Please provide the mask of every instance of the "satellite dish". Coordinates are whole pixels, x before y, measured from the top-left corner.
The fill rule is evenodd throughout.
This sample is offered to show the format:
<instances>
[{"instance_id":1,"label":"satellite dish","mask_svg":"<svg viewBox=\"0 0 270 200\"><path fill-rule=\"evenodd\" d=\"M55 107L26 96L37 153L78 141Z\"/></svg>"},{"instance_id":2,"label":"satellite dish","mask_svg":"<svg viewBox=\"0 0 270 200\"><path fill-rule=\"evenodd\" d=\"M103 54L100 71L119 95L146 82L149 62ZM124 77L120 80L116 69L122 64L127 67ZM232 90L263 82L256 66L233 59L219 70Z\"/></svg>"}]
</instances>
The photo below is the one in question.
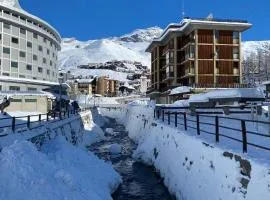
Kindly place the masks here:
<instances>
[{"instance_id":1,"label":"satellite dish","mask_svg":"<svg viewBox=\"0 0 270 200\"><path fill-rule=\"evenodd\" d=\"M207 17L206 19L209 20L213 20L214 17L212 13L210 13Z\"/></svg>"}]
</instances>

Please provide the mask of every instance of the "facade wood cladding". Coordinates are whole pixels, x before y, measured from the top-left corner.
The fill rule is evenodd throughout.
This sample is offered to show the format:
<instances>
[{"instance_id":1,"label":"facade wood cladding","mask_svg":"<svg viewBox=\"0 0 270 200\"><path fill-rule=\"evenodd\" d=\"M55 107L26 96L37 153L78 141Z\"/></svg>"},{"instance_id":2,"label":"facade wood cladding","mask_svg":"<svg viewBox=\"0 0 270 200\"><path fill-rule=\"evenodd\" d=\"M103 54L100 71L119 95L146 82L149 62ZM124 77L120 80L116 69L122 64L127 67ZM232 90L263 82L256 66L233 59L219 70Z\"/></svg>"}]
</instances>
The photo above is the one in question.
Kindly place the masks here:
<instances>
[{"instance_id":1,"label":"facade wood cladding","mask_svg":"<svg viewBox=\"0 0 270 200\"><path fill-rule=\"evenodd\" d=\"M219 73L217 74L221 74L232 75L233 73L233 61L217 61L216 68L217 66Z\"/></svg>"},{"instance_id":2,"label":"facade wood cladding","mask_svg":"<svg viewBox=\"0 0 270 200\"><path fill-rule=\"evenodd\" d=\"M231 31L219 31L219 35L218 42L220 44L233 44L233 32Z\"/></svg>"},{"instance_id":3,"label":"facade wood cladding","mask_svg":"<svg viewBox=\"0 0 270 200\"><path fill-rule=\"evenodd\" d=\"M213 30L198 30L198 42L201 43L213 43Z\"/></svg>"},{"instance_id":4,"label":"facade wood cladding","mask_svg":"<svg viewBox=\"0 0 270 200\"><path fill-rule=\"evenodd\" d=\"M214 82L214 76L213 75L211 76L203 76L199 75L198 80L199 80L199 84L204 85L210 84L209 85Z\"/></svg>"},{"instance_id":5,"label":"facade wood cladding","mask_svg":"<svg viewBox=\"0 0 270 200\"><path fill-rule=\"evenodd\" d=\"M222 85L226 85L234 83L233 82L233 77L231 76L218 76L217 79L217 84Z\"/></svg>"},{"instance_id":6,"label":"facade wood cladding","mask_svg":"<svg viewBox=\"0 0 270 200\"><path fill-rule=\"evenodd\" d=\"M202 74L214 74L214 68L213 61L205 60L199 60L198 63L198 71L199 75Z\"/></svg>"},{"instance_id":7,"label":"facade wood cladding","mask_svg":"<svg viewBox=\"0 0 270 200\"><path fill-rule=\"evenodd\" d=\"M233 59L233 46L223 45L218 45L217 44L216 49L218 56L219 59Z\"/></svg>"},{"instance_id":8,"label":"facade wood cladding","mask_svg":"<svg viewBox=\"0 0 270 200\"><path fill-rule=\"evenodd\" d=\"M213 59L214 51L214 46L212 45L198 45L198 59Z\"/></svg>"}]
</instances>

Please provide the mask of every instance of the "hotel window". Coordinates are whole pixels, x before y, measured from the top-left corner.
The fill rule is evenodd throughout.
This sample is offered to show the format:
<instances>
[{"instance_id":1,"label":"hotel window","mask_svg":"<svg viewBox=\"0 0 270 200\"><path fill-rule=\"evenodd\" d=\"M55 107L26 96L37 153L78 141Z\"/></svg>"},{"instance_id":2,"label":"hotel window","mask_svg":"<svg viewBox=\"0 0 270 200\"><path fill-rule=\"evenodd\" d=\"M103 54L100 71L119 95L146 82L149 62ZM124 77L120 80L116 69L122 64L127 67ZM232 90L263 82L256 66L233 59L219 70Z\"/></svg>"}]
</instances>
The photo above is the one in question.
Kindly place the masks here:
<instances>
[{"instance_id":1,"label":"hotel window","mask_svg":"<svg viewBox=\"0 0 270 200\"><path fill-rule=\"evenodd\" d=\"M27 90L30 91L37 91L37 88L28 87Z\"/></svg>"},{"instance_id":2,"label":"hotel window","mask_svg":"<svg viewBox=\"0 0 270 200\"><path fill-rule=\"evenodd\" d=\"M47 70L47 75L50 75L50 70Z\"/></svg>"},{"instance_id":3,"label":"hotel window","mask_svg":"<svg viewBox=\"0 0 270 200\"><path fill-rule=\"evenodd\" d=\"M33 38L37 39L38 37L38 36L35 32L33 35Z\"/></svg>"},{"instance_id":4,"label":"hotel window","mask_svg":"<svg viewBox=\"0 0 270 200\"><path fill-rule=\"evenodd\" d=\"M25 99L25 103L36 103L37 101L37 99Z\"/></svg>"},{"instance_id":5,"label":"hotel window","mask_svg":"<svg viewBox=\"0 0 270 200\"><path fill-rule=\"evenodd\" d=\"M26 69L30 71L31 69L32 71L32 65L28 65L30 64L26 65Z\"/></svg>"},{"instance_id":6,"label":"hotel window","mask_svg":"<svg viewBox=\"0 0 270 200\"><path fill-rule=\"evenodd\" d=\"M19 75L19 78L27 78L23 75Z\"/></svg>"},{"instance_id":7,"label":"hotel window","mask_svg":"<svg viewBox=\"0 0 270 200\"><path fill-rule=\"evenodd\" d=\"M8 24L4 23L4 29L10 29L10 24Z\"/></svg>"},{"instance_id":8,"label":"hotel window","mask_svg":"<svg viewBox=\"0 0 270 200\"><path fill-rule=\"evenodd\" d=\"M22 28L20 29L20 33L25 35L26 34L26 30Z\"/></svg>"},{"instance_id":9,"label":"hotel window","mask_svg":"<svg viewBox=\"0 0 270 200\"><path fill-rule=\"evenodd\" d=\"M14 68L18 68L18 62L11 61L11 67Z\"/></svg>"},{"instance_id":10,"label":"hotel window","mask_svg":"<svg viewBox=\"0 0 270 200\"><path fill-rule=\"evenodd\" d=\"M239 32L233 32L233 42L234 44L238 44L239 42Z\"/></svg>"},{"instance_id":11,"label":"hotel window","mask_svg":"<svg viewBox=\"0 0 270 200\"><path fill-rule=\"evenodd\" d=\"M10 74L8 73L2 73L3 76L10 76Z\"/></svg>"},{"instance_id":12,"label":"hotel window","mask_svg":"<svg viewBox=\"0 0 270 200\"><path fill-rule=\"evenodd\" d=\"M46 43L47 43L47 39L45 38L43 38L43 42Z\"/></svg>"},{"instance_id":13,"label":"hotel window","mask_svg":"<svg viewBox=\"0 0 270 200\"><path fill-rule=\"evenodd\" d=\"M26 52L20 51L20 57L25 58L26 56Z\"/></svg>"},{"instance_id":14,"label":"hotel window","mask_svg":"<svg viewBox=\"0 0 270 200\"><path fill-rule=\"evenodd\" d=\"M43 63L46 64L47 63L46 58L43 58Z\"/></svg>"},{"instance_id":15,"label":"hotel window","mask_svg":"<svg viewBox=\"0 0 270 200\"><path fill-rule=\"evenodd\" d=\"M6 54L10 54L10 48L4 47L3 48L3 53Z\"/></svg>"},{"instance_id":16,"label":"hotel window","mask_svg":"<svg viewBox=\"0 0 270 200\"><path fill-rule=\"evenodd\" d=\"M42 52L43 50L43 48L40 44L38 48L39 50L40 51Z\"/></svg>"},{"instance_id":17,"label":"hotel window","mask_svg":"<svg viewBox=\"0 0 270 200\"><path fill-rule=\"evenodd\" d=\"M38 72L41 73L43 72L43 68L39 67L38 68Z\"/></svg>"},{"instance_id":18,"label":"hotel window","mask_svg":"<svg viewBox=\"0 0 270 200\"><path fill-rule=\"evenodd\" d=\"M38 57L37 55L33 55L33 60L37 61Z\"/></svg>"},{"instance_id":19,"label":"hotel window","mask_svg":"<svg viewBox=\"0 0 270 200\"><path fill-rule=\"evenodd\" d=\"M52 61L50 59L50 66L52 66Z\"/></svg>"},{"instance_id":20,"label":"hotel window","mask_svg":"<svg viewBox=\"0 0 270 200\"><path fill-rule=\"evenodd\" d=\"M10 86L9 89L11 91L20 91L20 87L18 86Z\"/></svg>"},{"instance_id":21,"label":"hotel window","mask_svg":"<svg viewBox=\"0 0 270 200\"><path fill-rule=\"evenodd\" d=\"M18 44L19 43L19 39L14 37L12 37L11 41L13 42L11 43Z\"/></svg>"},{"instance_id":22,"label":"hotel window","mask_svg":"<svg viewBox=\"0 0 270 200\"><path fill-rule=\"evenodd\" d=\"M19 18L23 21L26 21L26 18L22 17Z\"/></svg>"},{"instance_id":23,"label":"hotel window","mask_svg":"<svg viewBox=\"0 0 270 200\"><path fill-rule=\"evenodd\" d=\"M47 50L47 54L49 55L50 54L50 50L48 48Z\"/></svg>"},{"instance_id":24,"label":"hotel window","mask_svg":"<svg viewBox=\"0 0 270 200\"><path fill-rule=\"evenodd\" d=\"M239 48L238 47L234 47L233 50L233 59L239 59Z\"/></svg>"},{"instance_id":25,"label":"hotel window","mask_svg":"<svg viewBox=\"0 0 270 200\"><path fill-rule=\"evenodd\" d=\"M27 47L32 48L32 43L28 41L27 43Z\"/></svg>"}]
</instances>

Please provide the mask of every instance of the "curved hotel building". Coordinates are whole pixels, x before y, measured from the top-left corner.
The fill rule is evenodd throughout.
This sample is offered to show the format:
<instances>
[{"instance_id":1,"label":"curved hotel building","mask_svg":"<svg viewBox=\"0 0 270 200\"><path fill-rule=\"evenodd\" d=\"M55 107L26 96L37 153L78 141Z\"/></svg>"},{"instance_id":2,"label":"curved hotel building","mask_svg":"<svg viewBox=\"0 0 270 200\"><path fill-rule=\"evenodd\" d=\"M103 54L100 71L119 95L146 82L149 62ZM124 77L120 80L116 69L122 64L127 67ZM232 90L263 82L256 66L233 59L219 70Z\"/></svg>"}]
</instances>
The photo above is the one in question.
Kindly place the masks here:
<instances>
[{"instance_id":1,"label":"curved hotel building","mask_svg":"<svg viewBox=\"0 0 270 200\"><path fill-rule=\"evenodd\" d=\"M28 13L21 8L17 0L0 0L0 91L38 91L53 85L58 85L58 77L57 54L61 47L61 38L59 33L50 25L41 19Z\"/></svg>"}]
</instances>

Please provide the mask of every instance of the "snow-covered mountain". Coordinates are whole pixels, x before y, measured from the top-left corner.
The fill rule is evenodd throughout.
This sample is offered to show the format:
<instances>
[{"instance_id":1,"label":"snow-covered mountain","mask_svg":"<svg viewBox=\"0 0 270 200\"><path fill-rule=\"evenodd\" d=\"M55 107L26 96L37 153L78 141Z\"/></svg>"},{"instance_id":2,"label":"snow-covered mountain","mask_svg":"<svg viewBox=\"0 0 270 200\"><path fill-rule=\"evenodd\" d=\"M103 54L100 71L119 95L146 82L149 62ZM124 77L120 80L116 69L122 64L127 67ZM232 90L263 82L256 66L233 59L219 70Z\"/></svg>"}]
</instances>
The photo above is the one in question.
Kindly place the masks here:
<instances>
[{"instance_id":1,"label":"snow-covered mountain","mask_svg":"<svg viewBox=\"0 0 270 200\"><path fill-rule=\"evenodd\" d=\"M158 27L151 27L153 28L135 30L134 32L118 37L108 38L97 40L90 40L85 42L79 41L74 38L67 38L63 39L62 46L62 50L59 56L60 68L68 70L73 69L80 65L84 65L90 63L98 63L105 62L113 60L123 60L141 62L143 65L150 66L150 55L144 51L151 40L157 37L162 33L162 29Z\"/></svg>"}]
</instances>

